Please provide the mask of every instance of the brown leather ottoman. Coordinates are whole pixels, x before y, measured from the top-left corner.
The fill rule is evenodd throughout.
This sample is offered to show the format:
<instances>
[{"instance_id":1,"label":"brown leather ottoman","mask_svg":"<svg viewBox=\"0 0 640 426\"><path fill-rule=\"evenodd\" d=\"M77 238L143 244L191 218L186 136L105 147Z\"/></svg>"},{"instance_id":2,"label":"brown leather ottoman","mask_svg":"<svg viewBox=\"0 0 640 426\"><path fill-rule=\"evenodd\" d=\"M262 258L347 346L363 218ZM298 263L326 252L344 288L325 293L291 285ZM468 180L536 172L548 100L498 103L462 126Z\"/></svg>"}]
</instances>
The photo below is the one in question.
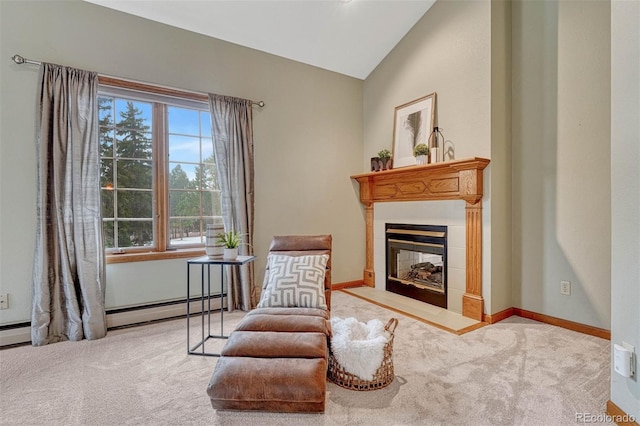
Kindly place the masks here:
<instances>
[{"instance_id":1,"label":"brown leather ottoman","mask_svg":"<svg viewBox=\"0 0 640 426\"><path fill-rule=\"evenodd\" d=\"M213 408L224 410L254 410L284 412L323 412L325 408L328 350L327 341L330 331L328 313L320 309L304 308L266 308L256 310L247 315L231 334L223 349L207 389Z\"/></svg>"}]
</instances>

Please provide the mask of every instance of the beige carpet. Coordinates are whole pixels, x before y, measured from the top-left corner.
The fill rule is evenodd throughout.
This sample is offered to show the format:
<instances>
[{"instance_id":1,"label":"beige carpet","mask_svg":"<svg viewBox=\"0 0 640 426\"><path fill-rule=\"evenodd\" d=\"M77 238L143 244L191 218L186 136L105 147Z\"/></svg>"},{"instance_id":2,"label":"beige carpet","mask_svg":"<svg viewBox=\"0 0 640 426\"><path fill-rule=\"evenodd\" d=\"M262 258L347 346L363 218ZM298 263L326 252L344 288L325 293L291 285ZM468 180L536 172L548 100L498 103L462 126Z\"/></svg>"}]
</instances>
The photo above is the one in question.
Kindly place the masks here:
<instances>
[{"instance_id":1,"label":"beige carpet","mask_svg":"<svg viewBox=\"0 0 640 426\"><path fill-rule=\"evenodd\" d=\"M374 425L576 425L576 413L602 414L609 396L609 341L516 317L459 336L387 310L342 292L334 292L333 314L340 317L354 316L361 320L399 318L394 351L396 379L388 388L369 392L350 391L329 383L325 415L313 415L237 412L215 412L211 407L205 390L216 361L212 358L186 355L185 319L109 332L106 338L94 341L66 342L40 347L25 346L0 351L0 425ZM232 327L244 314L239 312L225 315L225 323Z\"/></svg>"}]
</instances>

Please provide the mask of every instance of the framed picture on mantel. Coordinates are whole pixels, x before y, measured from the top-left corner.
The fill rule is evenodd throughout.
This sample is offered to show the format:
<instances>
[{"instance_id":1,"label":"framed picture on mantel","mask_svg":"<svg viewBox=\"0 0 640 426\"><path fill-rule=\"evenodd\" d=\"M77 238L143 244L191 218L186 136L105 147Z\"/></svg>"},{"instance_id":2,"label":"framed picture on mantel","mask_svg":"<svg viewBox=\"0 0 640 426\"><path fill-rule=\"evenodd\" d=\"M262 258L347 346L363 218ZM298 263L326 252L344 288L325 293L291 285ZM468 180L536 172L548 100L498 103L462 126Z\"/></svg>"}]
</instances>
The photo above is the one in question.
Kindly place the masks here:
<instances>
[{"instance_id":1,"label":"framed picture on mantel","mask_svg":"<svg viewBox=\"0 0 640 426\"><path fill-rule=\"evenodd\" d=\"M395 108L394 125L393 154L393 168L415 165L416 161L413 152L414 147L419 144L423 143L428 145L430 136L434 126L436 125L436 92L410 102L406 103Z\"/></svg>"}]
</instances>

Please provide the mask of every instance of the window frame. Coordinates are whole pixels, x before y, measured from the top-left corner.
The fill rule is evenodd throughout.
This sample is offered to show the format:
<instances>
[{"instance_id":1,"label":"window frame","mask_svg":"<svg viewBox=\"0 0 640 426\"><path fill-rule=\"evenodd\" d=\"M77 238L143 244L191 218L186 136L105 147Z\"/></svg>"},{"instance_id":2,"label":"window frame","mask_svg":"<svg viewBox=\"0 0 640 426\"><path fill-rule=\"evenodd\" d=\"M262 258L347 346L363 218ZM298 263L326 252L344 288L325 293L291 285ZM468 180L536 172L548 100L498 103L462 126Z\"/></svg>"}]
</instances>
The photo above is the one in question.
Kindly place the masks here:
<instances>
[{"instance_id":1,"label":"window frame","mask_svg":"<svg viewBox=\"0 0 640 426\"><path fill-rule=\"evenodd\" d=\"M184 246L171 246L168 235L170 222L169 213L169 168L170 160L168 156L168 107L173 106L201 110L209 110L208 96L204 94L108 77L99 76L98 96L110 96L152 103L152 127L153 151L152 155L153 169L152 189L153 199L153 221L154 247L134 247L126 248L121 251L110 251L106 253L106 264L193 257L205 254L204 243Z\"/></svg>"}]
</instances>

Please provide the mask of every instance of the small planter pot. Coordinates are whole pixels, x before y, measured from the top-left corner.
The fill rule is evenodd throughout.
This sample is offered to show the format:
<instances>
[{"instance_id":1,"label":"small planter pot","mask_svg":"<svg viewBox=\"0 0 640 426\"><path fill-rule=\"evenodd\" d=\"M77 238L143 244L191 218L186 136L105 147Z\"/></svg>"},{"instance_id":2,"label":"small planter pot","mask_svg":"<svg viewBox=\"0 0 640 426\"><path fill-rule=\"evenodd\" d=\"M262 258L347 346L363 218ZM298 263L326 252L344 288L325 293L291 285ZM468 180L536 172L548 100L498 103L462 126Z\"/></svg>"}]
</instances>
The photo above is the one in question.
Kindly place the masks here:
<instances>
[{"instance_id":1,"label":"small planter pot","mask_svg":"<svg viewBox=\"0 0 640 426\"><path fill-rule=\"evenodd\" d=\"M238 248L224 248L223 258L226 260L235 260L238 256Z\"/></svg>"},{"instance_id":2,"label":"small planter pot","mask_svg":"<svg viewBox=\"0 0 640 426\"><path fill-rule=\"evenodd\" d=\"M427 155L419 155L415 157L416 159L416 164L418 165L422 165L427 164Z\"/></svg>"},{"instance_id":3,"label":"small planter pot","mask_svg":"<svg viewBox=\"0 0 640 426\"><path fill-rule=\"evenodd\" d=\"M385 159L380 159L380 169L383 170L390 170L392 167L392 158L387 158Z\"/></svg>"}]
</instances>

